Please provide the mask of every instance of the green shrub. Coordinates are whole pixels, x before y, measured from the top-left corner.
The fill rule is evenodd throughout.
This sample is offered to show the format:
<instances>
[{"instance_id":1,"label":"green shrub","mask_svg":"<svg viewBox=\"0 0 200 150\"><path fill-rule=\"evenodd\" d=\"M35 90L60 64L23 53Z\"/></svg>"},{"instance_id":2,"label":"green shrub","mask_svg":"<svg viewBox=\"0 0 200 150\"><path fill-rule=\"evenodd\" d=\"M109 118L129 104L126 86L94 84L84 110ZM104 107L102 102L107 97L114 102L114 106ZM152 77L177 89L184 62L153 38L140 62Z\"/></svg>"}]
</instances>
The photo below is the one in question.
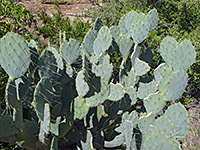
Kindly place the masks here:
<instances>
[{"instance_id":1,"label":"green shrub","mask_svg":"<svg viewBox=\"0 0 200 150\"><path fill-rule=\"evenodd\" d=\"M41 20L43 25L41 27L37 26L35 26L36 31L38 31L38 34L43 36L45 39L49 39L51 43L56 44L58 44L59 34L60 31L65 31L66 40L69 40L70 38L74 38L79 41L82 41L84 36L90 27L90 25L89 21L85 22L85 23L79 18L75 19L72 26L70 23L70 20L68 16L67 16L64 18L63 14L62 14L59 6L58 3L55 3L56 8L57 12L53 14L53 17L48 16L46 12L44 10L40 13L38 13L39 20Z\"/></svg>"},{"instance_id":2,"label":"green shrub","mask_svg":"<svg viewBox=\"0 0 200 150\"><path fill-rule=\"evenodd\" d=\"M36 21L30 10L26 9L24 5L20 4L16 4L12 1L14 0L0 0L1 5L0 6L0 15L1 19L0 24L0 37L1 37L6 34L6 33L11 31L14 32L15 32L21 35L27 40L34 39L32 38L37 39L33 34L29 32L27 28L35 25Z\"/></svg>"}]
</instances>

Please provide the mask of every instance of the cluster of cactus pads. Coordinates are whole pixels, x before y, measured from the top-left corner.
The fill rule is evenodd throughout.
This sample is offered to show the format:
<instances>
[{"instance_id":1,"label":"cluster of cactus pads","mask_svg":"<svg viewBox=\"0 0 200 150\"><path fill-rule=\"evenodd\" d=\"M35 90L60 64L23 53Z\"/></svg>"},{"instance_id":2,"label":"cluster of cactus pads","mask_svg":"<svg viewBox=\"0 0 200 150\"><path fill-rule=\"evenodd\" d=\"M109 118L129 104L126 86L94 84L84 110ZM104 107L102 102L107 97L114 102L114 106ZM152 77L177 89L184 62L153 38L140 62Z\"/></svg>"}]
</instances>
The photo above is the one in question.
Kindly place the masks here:
<instances>
[{"instance_id":1,"label":"cluster of cactus pads","mask_svg":"<svg viewBox=\"0 0 200 150\"><path fill-rule=\"evenodd\" d=\"M60 33L60 45L58 49L49 44L48 48L39 54L35 41L26 42L17 34L13 33L9 33L0 40L0 63L9 76L9 78L6 89L6 97L7 111L1 109L0 124L0 141L7 142L16 143L27 149L48 149L55 150L64 147L88 150L94 149L119 148L125 146L127 150L176 150L181 149L179 141L185 138L189 129L189 119L186 110L182 104L171 102L180 98L186 87L188 79L186 71L195 61L196 55L195 49L189 40L185 40L180 43L176 41L173 37L167 37L162 40L159 51L165 62L154 68L149 67L153 56L153 49L150 47L145 47L143 42L147 37L149 32L157 26L158 22L158 16L157 11L153 9L147 15L131 11L122 17L118 26L113 26L110 28L103 26L101 19L97 19L93 27L86 35L82 43L72 39L67 42L65 39L65 34ZM118 50L122 57L120 68L116 70L111 62L113 52Z\"/></svg>"}]
</instances>

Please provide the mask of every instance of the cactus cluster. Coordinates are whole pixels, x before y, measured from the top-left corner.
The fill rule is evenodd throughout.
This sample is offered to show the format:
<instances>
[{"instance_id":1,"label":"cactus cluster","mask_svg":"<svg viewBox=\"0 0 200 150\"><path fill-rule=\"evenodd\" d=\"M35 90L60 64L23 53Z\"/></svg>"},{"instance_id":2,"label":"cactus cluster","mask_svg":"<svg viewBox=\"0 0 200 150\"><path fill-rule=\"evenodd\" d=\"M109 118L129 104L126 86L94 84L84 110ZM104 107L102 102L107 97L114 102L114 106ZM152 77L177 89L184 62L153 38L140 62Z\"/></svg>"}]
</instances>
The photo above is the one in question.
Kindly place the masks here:
<instances>
[{"instance_id":1,"label":"cactus cluster","mask_svg":"<svg viewBox=\"0 0 200 150\"><path fill-rule=\"evenodd\" d=\"M60 46L58 50L49 44L48 48L40 54L34 41L28 43L15 33L9 33L0 40L0 63L9 76L8 83L6 89L6 103L11 113L5 113L0 116L0 141L20 143L21 146L27 149L57 149L63 144L62 139L68 139L64 145L69 147L75 144L78 149L88 150L91 149L103 149L117 147L125 145L127 150L137 149L146 150L152 149L169 150L173 150L181 149L179 141L185 138L189 129L189 120L187 112L181 103L168 103L171 101L177 100L183 93L187 84L188 78L186 71L195 62L196 54L195 49L189 40L185 40L179 44L173 37L165 37L161 43L159 51L165 62L155 68L151 68L149 64L153 55L153 51L151 47L145 47L143 42L147 37L149 32L153 30L158 24L158 12L153 8L147 15L131 11L122 17L118 26L113 26L110 28L103 26L101 19L97 19L93 27L86 35L82 43L72 39L66 42L64 35L60 34ZM117 77L112 75L114 68L111 62L111 54L118 49L122 55L122 59L119 71Z\"/></svg>"}]
</instances>

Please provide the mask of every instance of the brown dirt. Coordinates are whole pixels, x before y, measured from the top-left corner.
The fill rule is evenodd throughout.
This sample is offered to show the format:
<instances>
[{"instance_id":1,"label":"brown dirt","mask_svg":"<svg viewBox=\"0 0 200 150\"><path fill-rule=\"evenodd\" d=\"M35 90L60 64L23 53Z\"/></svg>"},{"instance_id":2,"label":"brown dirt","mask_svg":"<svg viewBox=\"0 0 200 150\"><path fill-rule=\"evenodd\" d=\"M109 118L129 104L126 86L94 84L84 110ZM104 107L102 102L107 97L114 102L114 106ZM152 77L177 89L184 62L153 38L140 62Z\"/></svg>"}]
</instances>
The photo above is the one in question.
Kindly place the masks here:
<instances>
[{"instance_id":1,"label":"brown dirt","mask_svg":"<svg viewBox=\"0 0 200 150\"><path fill-rule=\"evenodd\" d=\"M198 100L197 102L193 102L187 107L189 108L188 111L188 115L190 119L190 130L187 136L183 141L182 146L183 150L200 150L200 101Z\"/></svg>"}]
</instances>

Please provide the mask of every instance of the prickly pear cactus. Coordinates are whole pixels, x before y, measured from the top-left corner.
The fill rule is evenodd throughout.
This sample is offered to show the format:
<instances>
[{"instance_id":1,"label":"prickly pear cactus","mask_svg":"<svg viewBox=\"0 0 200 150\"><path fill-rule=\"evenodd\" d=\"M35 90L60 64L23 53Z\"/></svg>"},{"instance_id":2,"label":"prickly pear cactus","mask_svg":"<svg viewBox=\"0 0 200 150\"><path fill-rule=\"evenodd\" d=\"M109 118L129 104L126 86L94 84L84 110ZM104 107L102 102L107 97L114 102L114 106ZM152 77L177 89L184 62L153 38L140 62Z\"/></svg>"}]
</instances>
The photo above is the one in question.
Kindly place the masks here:
<instances>
[{"instance_id":1,"label":"prickly pear cactus","mask_svg":"<svg viewBox=\"0 0 200 150\"><path fill-rule=\"evenodd\" d=\"M176 100L182 96L188 81L187 70L195 61L196 55L195 48L189 40L185 40L180 43L171 37L167 37L162 40L159 51L165 62L155 68L151 68L149 64L152 60L154 50L150 47L146 48L144 42L148 35L158 24L158 13L154 8L146 15L143 13L138 13L132 10L121 18L118 26L114 26L109 28L103 25L100 18L97 19L93 27L86 35L82 43L72 39L67 42L64 35L60 32L60 46L58 50L49 44L47 49L39 55L35 41L27 43L18 35L14 33L9 33L0 40L0 64L10 77L6 89L6 104L11 113L5 113L0 116L0 141L22 143L20 145L27 149L57 149L63 145L68 149L81 149L85 150L94 149L121 148L125 146L127 150L138 149L136 150L161 149L171 150L181 149L179 141L185 138L189 129L189 120L186 109L181 103L166 103ZM120 69L118 71L112 63L112 54L116 49L122 55Z\"/></svg>"}]
</instances>

